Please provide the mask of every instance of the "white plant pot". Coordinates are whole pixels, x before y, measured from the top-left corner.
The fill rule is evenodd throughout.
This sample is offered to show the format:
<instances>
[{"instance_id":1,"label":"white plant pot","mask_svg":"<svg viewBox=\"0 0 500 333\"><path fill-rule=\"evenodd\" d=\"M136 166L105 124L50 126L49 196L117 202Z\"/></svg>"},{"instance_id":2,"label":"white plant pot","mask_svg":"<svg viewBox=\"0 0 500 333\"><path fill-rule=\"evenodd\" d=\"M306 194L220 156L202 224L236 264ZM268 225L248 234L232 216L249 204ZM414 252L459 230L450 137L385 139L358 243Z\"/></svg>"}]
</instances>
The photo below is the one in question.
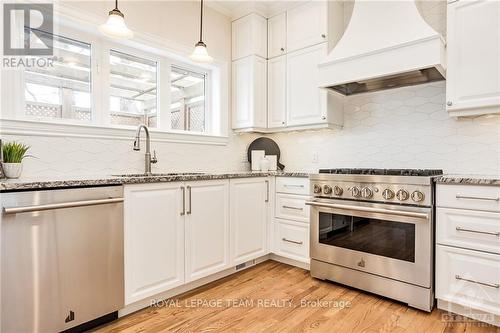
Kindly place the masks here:
<instances>
[{"instance_id":1,"label":"white plant pot","mask_svg":"<svg viewBox=\"0 0 500 333\"><path fill-rule=\"evenodd\" d=\"M21 176L23 164L21 163L2 163L2 166L5 177L15 179L20 177Z\"/></svg>"}]
</instances>

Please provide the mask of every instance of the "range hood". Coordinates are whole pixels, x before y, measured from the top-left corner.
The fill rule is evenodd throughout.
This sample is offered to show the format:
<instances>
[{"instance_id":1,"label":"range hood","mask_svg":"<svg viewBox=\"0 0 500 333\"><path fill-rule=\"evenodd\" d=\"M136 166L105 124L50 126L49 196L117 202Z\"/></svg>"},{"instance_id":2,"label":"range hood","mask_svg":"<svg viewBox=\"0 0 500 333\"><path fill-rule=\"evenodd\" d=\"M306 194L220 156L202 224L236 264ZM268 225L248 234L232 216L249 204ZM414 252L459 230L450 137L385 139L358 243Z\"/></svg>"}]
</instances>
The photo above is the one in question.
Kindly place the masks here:
<instances>
[{"instance_id":1,"label":"range hood","mask_svg":"<svg viewBox=\"0 0 500 333\"><path fill-rule=\"evenodd\" d=\"M413 0L394 1L366 0L355 0L351 19L342 37L323 62L319 64L320 87L331 89L344 95L348 95L443 80L445 76L445 44L442 36L427 24L421 16Z\"/></svg>"}]
</instances>

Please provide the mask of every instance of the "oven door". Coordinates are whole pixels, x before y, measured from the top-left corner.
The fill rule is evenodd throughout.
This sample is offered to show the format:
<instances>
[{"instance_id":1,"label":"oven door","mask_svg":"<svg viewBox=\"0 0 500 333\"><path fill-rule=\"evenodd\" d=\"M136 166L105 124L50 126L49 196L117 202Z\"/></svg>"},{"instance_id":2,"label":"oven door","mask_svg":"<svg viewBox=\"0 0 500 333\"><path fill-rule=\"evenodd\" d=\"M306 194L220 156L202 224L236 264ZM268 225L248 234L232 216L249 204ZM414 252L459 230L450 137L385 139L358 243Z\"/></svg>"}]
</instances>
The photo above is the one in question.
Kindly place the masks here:
<instances>
[{"instance_id":1,"label":"oven door","mask_svg":"<svg viewBox=\"0 0 500 333\"><path fill-rule=\"evenodd\" d=\"M307 203L311 208L311 258L321 261L425 287L430 289L432 278L432 208L427 208L337 200L325 199L317 199Z\"/></svg>"}]
</instances>

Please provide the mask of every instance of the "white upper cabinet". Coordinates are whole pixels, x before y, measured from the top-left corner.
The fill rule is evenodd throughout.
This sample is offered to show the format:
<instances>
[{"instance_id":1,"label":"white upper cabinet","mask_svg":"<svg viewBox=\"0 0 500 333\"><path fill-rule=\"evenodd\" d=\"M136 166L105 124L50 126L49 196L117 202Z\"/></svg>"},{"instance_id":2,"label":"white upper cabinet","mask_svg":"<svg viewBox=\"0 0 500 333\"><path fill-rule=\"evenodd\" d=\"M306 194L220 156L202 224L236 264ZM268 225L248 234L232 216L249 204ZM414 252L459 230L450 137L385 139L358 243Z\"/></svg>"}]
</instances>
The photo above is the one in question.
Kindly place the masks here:
<instances>
[{"instance_id":1,"label":"white upper cabinet","mask_svg":"<svg viewBox=\"0 0 500 333\"><path fill-rule=\"evenodd\" d=\"M277 128L286 126L286 56L281 56L268 60L268 128Z\"/></svg>"},{"instance_id":2,"label":"white upper cabinet","mask_svg":"<svg viewBox=\"0 0 500 333\"><path fill-rule=\"evenodd\" d=\"M267 19L257 14L252 13L232 22L232 60L235 60L252 55L256 55L267 59Z\"/></svg>"},{"instance_id":3,"label":"white upper cabinet","mask_svg":"<svg viewBox=\"0 0 500 333\"><path fill-rule=\"evenodd\" d=\"M311 1L287 11L286 33L287 45L288 49L287 52L291 52L296 50L327 41L327 1Z\"/></svg>"},{"instance_id":4,"label":"white upper cabinet","mask_svg":"<svg viewBox=\"0 0 500 333\"><path fill-rule=\"evenodd\" d=\"M267 128L267 61L263 58L256 56L250 56L232 62L232 101L233 129L256 128Z\"/></svg>"},{"instance_id":5,"label":"white upper cabinet","mask_svg":"<svg viewBox=\"0 0 500 333\"><path fill-rule=\"evenodd\" d=\"M285 54L287 52L286 47L286 13L282 13L268 19L268 58L271 58Z\"/></svg>"},{"instance_id":6,"label":"white upper cabinet","mask_svg":"<svg viewBox=\"0 0 500 333\"><path fill-rule=\"evenodd\" d=\"M451 116L465 116L500 112L500 1L457 1L448 5L447 16L447 108Z\"/></svg>"},{"instance_id":7,"label":"white upper cabinet","mask_svg":"<svg viewBox=\"0 0 500 333\"><path fill-rule=\"evenodd\" d=\"M181 183L157 183L159 184L127 185L124 189L124 243L125 277L125 304L129 304L159 293L171 289L184 283L184 226L182 212L182 204L183 196Z\"/></svg>"},{"instance_id":8,"label":"white upper cabinet","mask_svg":"<svg viewBox=\"0 0 500 333\"><path fill-rule=\"evenodd\" d=\"M186 213L185 230L186 268L185 272L186 282L189 282L204 277L222 270L228 268L230 263L229 240L229 180L217 180L215 181L202 181L186 183Z\"/></svg>"},{"instance_id":9,"label":"white upper cabinet","mask_svg":"<svg viewBox=\"0 0 500 333\"><path fill-rule=\"evenodd\" d=\"M342 125L342 113L343 108L342 103L342 97L323 89L319 89L319 72L318 65L327 53L327 44L324 43L287 54L287 127L311 125L316 124L330 124L338 126Z\"/></svg>"},{"instance_id":10,"label":"white upper cabinet","mask_svg":"<svg viewBox=\"0 0 500 333\"><path fill-rule=\"evenodd\" d=\"M254 259L267 254L267 220L269 196L269 182L267 178L243 178L239 179L231 179L230 184L230 196L231 200L230 207L231 239L232 264L236 265Z\"/></svg>"}]
</instances>

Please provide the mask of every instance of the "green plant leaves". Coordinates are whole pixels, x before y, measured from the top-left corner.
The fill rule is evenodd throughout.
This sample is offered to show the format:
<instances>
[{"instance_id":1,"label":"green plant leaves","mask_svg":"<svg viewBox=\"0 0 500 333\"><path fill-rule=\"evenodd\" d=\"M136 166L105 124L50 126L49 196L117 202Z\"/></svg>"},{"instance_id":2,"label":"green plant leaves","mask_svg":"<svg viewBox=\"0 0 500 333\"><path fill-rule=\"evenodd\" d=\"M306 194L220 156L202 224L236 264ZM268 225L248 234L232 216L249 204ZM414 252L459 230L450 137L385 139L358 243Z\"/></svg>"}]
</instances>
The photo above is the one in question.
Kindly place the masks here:
<instances>
[{"instance_id":1,"label":"green plant leaves","mask_svg":"<svg viewBox=\"0 0 500 333\"><path fill-rule=\"evenodd\" d=\"M26 157L26 153L30 148L31 147L17 142L10 142L3 145L3 162L6 163L21 163L24 158Z\"/></svg>"}]
</instances>

